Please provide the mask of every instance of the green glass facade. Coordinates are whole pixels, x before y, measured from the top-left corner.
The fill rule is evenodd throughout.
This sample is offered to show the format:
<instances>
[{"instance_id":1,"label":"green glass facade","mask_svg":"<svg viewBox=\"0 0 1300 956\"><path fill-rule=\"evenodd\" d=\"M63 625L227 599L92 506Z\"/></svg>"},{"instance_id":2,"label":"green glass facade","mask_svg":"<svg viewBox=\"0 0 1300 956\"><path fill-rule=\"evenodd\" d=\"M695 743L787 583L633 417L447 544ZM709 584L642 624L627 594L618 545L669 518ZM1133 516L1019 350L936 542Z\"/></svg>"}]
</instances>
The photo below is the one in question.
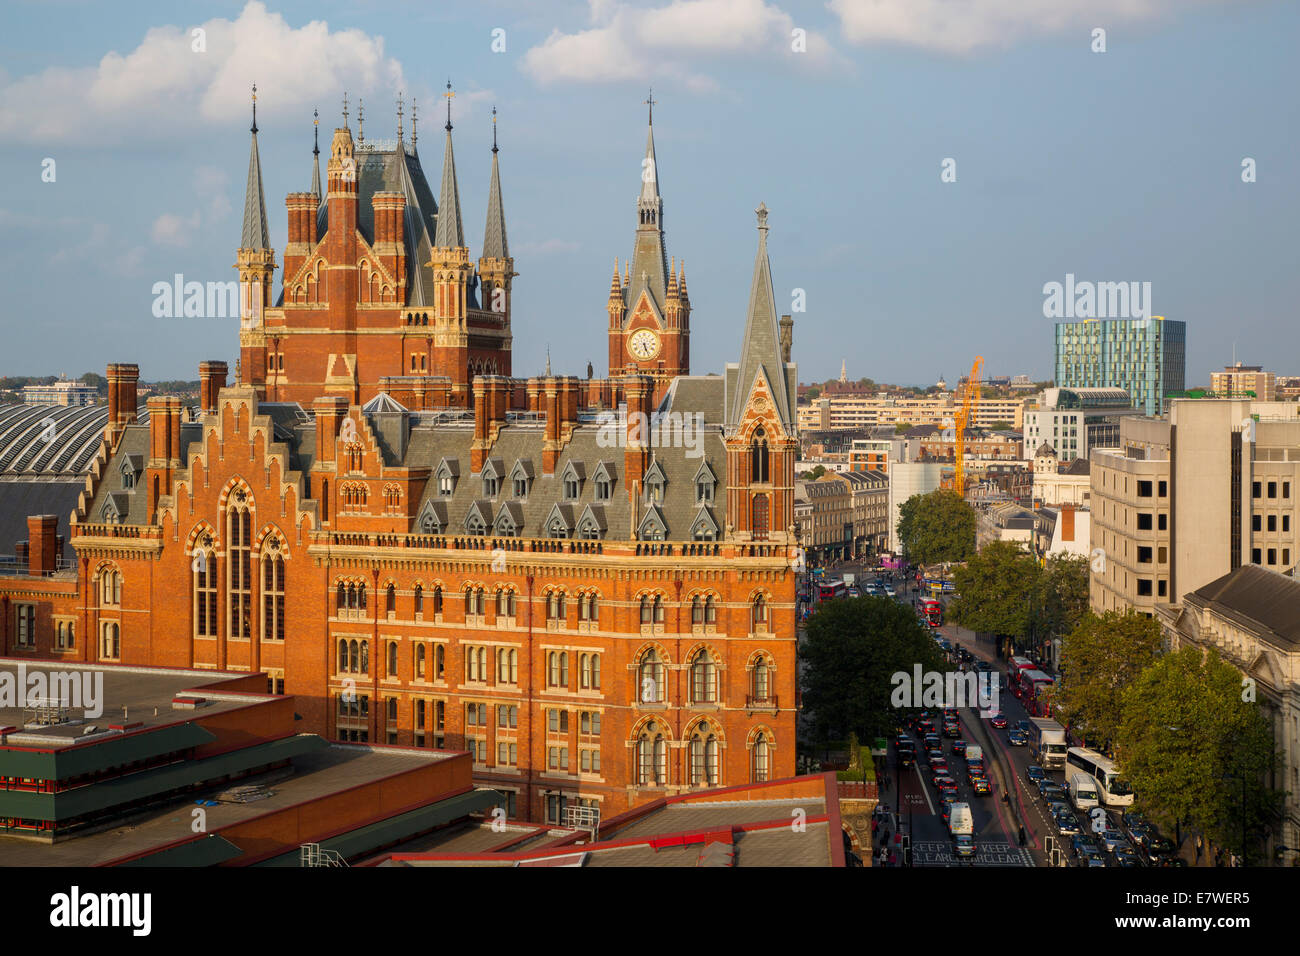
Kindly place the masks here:
<instances>
[{"instance_id":1,"label":"green glass facade","mask_svg":"<svg viewBox=\"0 0 1300 956\"><path fill-rule=\"evenodd\" d=\"M1132 404L1148 415L1164 414L1166 393L1185 390L1185 360L1186 322L1153 317L1148 320L1113 319L1060 322L1055 325L1055 384L1063 388L1108 387L1125 389L1132 398Z\"/></svg>"}]
</instances>

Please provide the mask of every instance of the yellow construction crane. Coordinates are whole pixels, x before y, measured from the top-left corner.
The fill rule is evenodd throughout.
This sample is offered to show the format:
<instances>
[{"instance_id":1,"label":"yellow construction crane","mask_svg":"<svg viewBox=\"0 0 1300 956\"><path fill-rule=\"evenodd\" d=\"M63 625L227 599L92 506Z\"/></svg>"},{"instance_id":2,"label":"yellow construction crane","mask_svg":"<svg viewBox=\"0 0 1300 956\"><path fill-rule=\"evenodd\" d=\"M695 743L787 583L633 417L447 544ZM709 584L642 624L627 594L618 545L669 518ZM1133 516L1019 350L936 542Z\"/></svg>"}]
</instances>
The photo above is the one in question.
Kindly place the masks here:
<instances>
[{"instance_id":1,"label":"yellow construction crane","mask_svg":"<svg viewBox=\"0 0 1300 956\"><path fill-rule=\"evenodd\" d=\"M954 455L955 463L954 488L960 496L965 496L964 453L965 432L971 417L973 403L980 398L980 377L983 360L982 356L976 356L969 376L963 386L959 386L960 407L956 413Z\"/></svg>"}]
</instances>

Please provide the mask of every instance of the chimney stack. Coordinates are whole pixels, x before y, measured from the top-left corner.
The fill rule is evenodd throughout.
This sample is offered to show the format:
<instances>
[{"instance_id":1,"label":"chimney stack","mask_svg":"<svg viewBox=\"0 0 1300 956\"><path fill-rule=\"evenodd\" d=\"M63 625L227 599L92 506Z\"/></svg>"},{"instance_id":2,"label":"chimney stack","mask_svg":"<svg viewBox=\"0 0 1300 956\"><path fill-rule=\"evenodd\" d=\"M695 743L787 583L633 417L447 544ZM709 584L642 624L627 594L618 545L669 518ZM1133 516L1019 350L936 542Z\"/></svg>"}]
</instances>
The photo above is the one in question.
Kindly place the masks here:
<instances>
[{"instance_id":1,"label":"chimney stack","mask_svg":"<svg viewBox=\"0 0 1300 956\"><path fill-rule=\"evenodd\" d=\"M336 461L336 440L339 434L343 418L347 416L348 406L347 398L341 396L325 396L314 399L313 408L315 416L315 449L314 464L331 463Z\"/></svg>"},{"instance_id":2,"label":"chimney stack","mask_svg":"<svg viewBox=\"0 0 1300 956\"><path fill-rule=\"evenodd\" d=\"M223 361L210 360L201 362L199 366L200 382L200 407L202 412L207 413L216 411L219 390L226 386L228 368L227 363Z\"/></svg>"},{"instance_id":3,"label":"chimney stack","mask_svg":"<svg viewBox=\"0 0 1300 956\"><path fill-rule=\"evenodd\" d=\"M147 400L150 416L150 448L145 475L149 517L153 521L160 497L172 494L175 476L180 467L180 434L182 410L181 399L173 396L152 396Z\"/></svg>"},{"instance_id":4,"label":"chimney stack","mask_svg":"<svg viewBox=\"0 0 1300 956\"><path fill-rule=\"evenodd\" d=\"M623 389L626 406L624 480L630 496L639 494L640 485L649 463L650 419L654 389L653 379L643 375L629 375L624 378Z\"/></svg>"},{"instance_id":5,"label":"chimney stack","mask_svg":"<svg viewBox=\"0 0 1300 956\"><path fill-rule=\"evenodd\" d=\"M473 399L475 428L471 451L471 471L475 473L480 471L501 428L505 424L510 404L511 380L503 375L475 376L473 383Z\"/></svg>"},{"instance_id":6,"label":"chimney stack","mask_svg":"<svg viewBox=\"0 0 1300 956\"><path fill-rule=\"evenodd\" d=\"M58 520L56 515L35 515L27 517L28 535L28 574L33 575L49 574L55 571L59 552L57 530Z\"/></svg>"},{"instance_id":7,"label":"chimney stack","mask_svg":"<svg viewBox=\"0 0 1300 956\"><path fill-rule=\"evenodd\" d=\"M111 442L126 425L135 423L137 419L137 386L139 375L138 365L131 363L111 363L107 367L109 410L107 432Z\"/></svg>"}]
</instances>

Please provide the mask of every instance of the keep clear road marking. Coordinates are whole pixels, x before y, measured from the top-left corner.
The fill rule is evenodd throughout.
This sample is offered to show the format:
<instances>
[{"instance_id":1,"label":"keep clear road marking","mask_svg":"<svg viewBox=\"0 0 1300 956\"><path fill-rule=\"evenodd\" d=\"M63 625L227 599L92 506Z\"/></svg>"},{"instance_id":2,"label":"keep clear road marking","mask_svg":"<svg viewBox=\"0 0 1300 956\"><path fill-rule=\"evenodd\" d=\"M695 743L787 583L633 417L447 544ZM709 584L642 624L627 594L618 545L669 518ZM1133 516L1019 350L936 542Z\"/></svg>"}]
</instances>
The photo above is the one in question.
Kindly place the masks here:
<instances>
[{"instance_id":1,"label":"keep clear road marking","mask_svg":"<svg viewBox=\"0 0 1300 956\"><path fill-rule=\"evenodd\" d=\"M974 859L965 860L957 858L950 843L923 841L912 844L916 864L922 866L949 866L954 865L984 867L1034 867L1032 857L1026 849L1006 843L979 842Z\"/></svg>"}]
</instances>

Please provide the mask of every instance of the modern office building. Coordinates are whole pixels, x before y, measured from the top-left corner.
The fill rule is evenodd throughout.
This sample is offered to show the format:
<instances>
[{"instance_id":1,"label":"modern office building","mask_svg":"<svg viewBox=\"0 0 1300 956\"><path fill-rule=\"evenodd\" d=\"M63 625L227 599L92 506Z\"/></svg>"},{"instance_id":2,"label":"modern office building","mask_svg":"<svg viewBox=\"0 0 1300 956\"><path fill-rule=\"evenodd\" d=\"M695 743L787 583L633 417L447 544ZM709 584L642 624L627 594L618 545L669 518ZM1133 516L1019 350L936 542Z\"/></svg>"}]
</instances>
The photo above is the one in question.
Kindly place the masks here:
<instances>
[{"instance_id":1,"label":"modern office building","mask_svg":"<svg viewBox=\"0 0 1300 956\"><path fill-rule=\"evenodd\" d=\"M1078 458L1086 459L1093 447L1116 447L1119 441L1119 418L1125 415L1142 414L1141 410L1134 408L1128 392L1124 388L1101 387L1084 387L1070 388L1052 387L1041 392L1038 409L1026 410L1024 418L1024 450L1027 456L1032 454L1046 442L1063 463Z\"/></svg>"},{"instance_id":2,"label":"modern office building","mask_svg":"<svg viewBox=\"0 0 1300 956\"><path fill-rule=\"evenodd\" d=\"M1166 418L1130 417L1122 419L1120 448L1093 450L1091 458L1091 501L1093 513L1091 606L1097 611L1132 608L1150 614L1158 603L1172 602L1243 565L1253 564L1282 573L1292 573L1300 550L1296 498L1300 490L1300 420L1253 419L1250 401L1223 399L1174 399Z\"/></svg>"},{"instance_id":3,"label":"modern office building","mask_svg":"<svg viewBox=\"0 0 1300 956\"><path fill-rule=\"evenodd\" d=\"M1185 390L1185 357L1186 323L1154 316L1149 319L1092 319L1057 323L1055 327L1055 383L1058 388L1122 388L1128 392L1134 405L1148 415L1160 415L1165 411L1165 394Z\"/></svg>"},{"instance_id":4,"label":"modern office building","mask_svg":"<svg viewBox=\"0 0 1300 956\"><path fill-rule=\"evenodd\" d=\"M68 407L81 407L95 404L98 398L98 390L93 386L81 382L61 380L49 384L25 386L22 390L24 404L54 405Z\"/></svg>"},{"instance_id":5,"label":"modern office building","mask_svg":"<svg viewBox=\"0 0 1300 956\"><path fill-rule=\"evenodd\" d=\"M809 403L798 405L797 422L799 430L864 429L882 425L895 426L900 425L912 426L938 424L954 419L960 407L953 394L931 397L882 397L878 395L824 395ZM973 400L970 426L988 428L1009 426L1018 431L1023 425L1026 400L1021 398L982 397Z\"/></svg>"}]
</instances>

